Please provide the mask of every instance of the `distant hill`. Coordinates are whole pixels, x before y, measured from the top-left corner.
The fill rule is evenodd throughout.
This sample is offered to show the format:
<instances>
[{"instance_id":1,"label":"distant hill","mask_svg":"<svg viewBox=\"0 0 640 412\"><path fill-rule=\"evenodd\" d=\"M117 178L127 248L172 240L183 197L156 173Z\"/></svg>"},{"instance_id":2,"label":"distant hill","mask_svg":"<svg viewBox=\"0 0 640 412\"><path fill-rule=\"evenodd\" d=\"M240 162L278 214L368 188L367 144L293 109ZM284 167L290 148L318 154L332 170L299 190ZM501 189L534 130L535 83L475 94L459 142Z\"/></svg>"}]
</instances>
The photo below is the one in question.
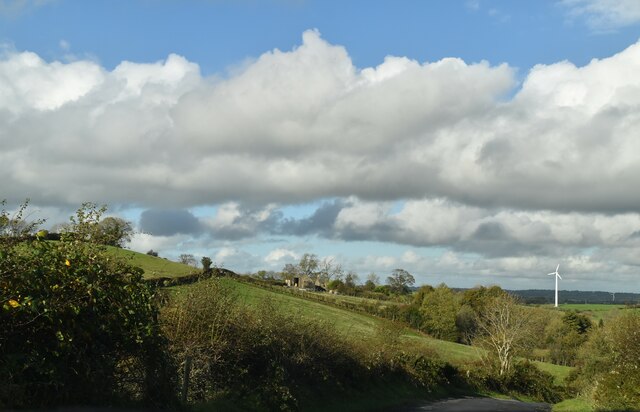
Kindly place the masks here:
<instances>
[{"instance_id":1,"label":"distant hill","mask_svg":"<svg viewBox=\"0 0 640 412\"><path fill-rule=\"evenodd\" d=\"M636 304L640 303L640 294L636 293L615 293L615 302L611 293L602 291L580 291L574 290L572 291L560 290L558 299L560 303L577 303L600 304ZM520 297L527 303L534 304L543 304L554 303L555 290L550 290L530 289L528 290L510 290L507 292Z\"/></svg>"},{"instance_id":2,"label":"distant hill","mask_svg":"<svg viewBox=\"0 0 640 412\"><path fill-rule=\"evenodd\" d=\"M171 278L182 277L200 272L200 270L191 266L169 260L161 257L157 257L124 249L108 246L107 249L109 253L124 259L128 260L131 265L139 267L144 270L144 276L146 279L161 278Z\"/></svg>"}]
</instances>

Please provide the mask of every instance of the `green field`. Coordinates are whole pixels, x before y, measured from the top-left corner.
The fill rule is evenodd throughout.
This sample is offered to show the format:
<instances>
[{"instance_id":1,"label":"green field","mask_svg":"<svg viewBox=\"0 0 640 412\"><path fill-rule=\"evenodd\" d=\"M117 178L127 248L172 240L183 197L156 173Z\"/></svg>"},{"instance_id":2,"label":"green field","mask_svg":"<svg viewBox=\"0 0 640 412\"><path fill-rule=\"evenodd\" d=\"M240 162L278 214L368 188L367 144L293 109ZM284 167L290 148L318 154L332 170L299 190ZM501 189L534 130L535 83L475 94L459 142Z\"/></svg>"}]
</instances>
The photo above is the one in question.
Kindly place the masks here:
<instances>
[{"instance_id":1,"label":"green field","mask_svg":"<svg viewBox=\"0 0 640 412\"><path fill-rule=\"evenodd\" d=\"M354 339L370 340L378 338L380 333L385 333L383 324L388 321L369 315L340 308L317 302L311 301L288 294L275 292L229 278L222 278L222 283L233 291L237 296L239 300L249 305L255 306L267 301L283 311L299 315L306 318L319 319L332 325L340 332ZM409 328L405 328L399 331L403 343L414 349L437 354L444 360L456 365L460 365L481 359L482 349L452 342L435 339ZM573 368L569 367L540 362L535 362L537 366L553 375L558 383L562 383ZM181 286L172 289L187 291L191 288L196 288L197 284Z\"/></svg>"},{"instance_id":2,"label":"green field","mask_svg":"<svg viewBox=\"0 0 640 412\"><path fill-rule=\"evenodd\" d=\"M168 260L164 258L143 254L125 249L113 247L107 247L108 252L116 256L126 259L132 265L140 268L144 270L144 278L171 277L169 278L185 276L199 271L196 268L186 265Z\"/></svg>"},{"instance_id":3,"label":"green field","mask_svg":"<svg viewBox=\"0 0 640 412\"><path fill-rule=\"evenodd\" d=\"M602 320L606 320L608 317L613 316L620 310L628 310L625 305L603 304L560 304L558 309L562 311L576 311L584 314L590 317L595 322ZM553 305L546 305L543 307L553 308ZM630 309L633 310L640 310L640 309Z\"/></svg>"},{"instance_id":4,"label":"green field","mask_svg":"<svg viewBox=\"0 0 640 412\"><path fill-rule=\"evenodd\" d=\"M266 302L280 310L311 319L318 319L334 327L349 338L368 341L376 341L382 334L389 333L383 326L389 322L374 316L337 307L309 300L287 293L280 293L228 278L221 278L221 282L233 292L240 301L250 306L258 306ZM479 348L435 339L409 328L403 328L392 333L399 333L402 343L413 349L436 354L444 360L459 366L480 359L483 350ZM112 248L112 252L120 256L131 259L131 263L142 268L147 278L160 277L177 277L190 274L198 270L186 265L126 250ZM541 369L553 375L557 383L561 384L573 368L541 362L533 362ZM605 309L614 309L613 305L586 305L595 313L605 313ZM357 304L361 298L337 295L335 300L345 300ZM192 284L170 288L175 291L179 290L187 291L191 288L197 288L198 284ZM564 305L563 310L575 309L580 310L579 305ZM383 304L390 303L374 301Z\"/></svg>"}]
</instances>

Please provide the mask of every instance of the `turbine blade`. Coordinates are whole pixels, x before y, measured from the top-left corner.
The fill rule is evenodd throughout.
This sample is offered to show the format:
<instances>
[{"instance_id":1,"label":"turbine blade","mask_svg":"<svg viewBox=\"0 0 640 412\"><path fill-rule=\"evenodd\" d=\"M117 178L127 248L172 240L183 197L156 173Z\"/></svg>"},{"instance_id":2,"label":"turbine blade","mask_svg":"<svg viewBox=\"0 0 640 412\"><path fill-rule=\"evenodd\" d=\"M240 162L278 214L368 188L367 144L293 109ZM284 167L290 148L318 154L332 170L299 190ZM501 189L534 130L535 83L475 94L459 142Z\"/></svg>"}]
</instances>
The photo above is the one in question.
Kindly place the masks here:
<instances>
[{"instance_id":1,"label":"turbine blade","mask_svg":"<svg viewBox=\"0 0 640 412\"><path fill-rule=\"evenodd\" d=\"M562 280L561 276L558 274L556 274L558 277L559 278Z\"/></svg>"},{"instance_id":2,"label":"turbine blade","mask_svg":"<svg viewBox=\"0 0 640 412\"><path fill-rule=\"evenodd\" d=\"M557 273L559 269L559 265L558 263L556 270L556 274Z\"/></svg>"},{"instance_id":3,"label":"turbine blade","mask_svg":"<svg viewBox=\"0 0 640 412\"><path fill-rule=\"evenodd\" d=\"M557 273L553 272L551 273L546 274L548 275L553 275Z\"/></svg>"}]
</instances>

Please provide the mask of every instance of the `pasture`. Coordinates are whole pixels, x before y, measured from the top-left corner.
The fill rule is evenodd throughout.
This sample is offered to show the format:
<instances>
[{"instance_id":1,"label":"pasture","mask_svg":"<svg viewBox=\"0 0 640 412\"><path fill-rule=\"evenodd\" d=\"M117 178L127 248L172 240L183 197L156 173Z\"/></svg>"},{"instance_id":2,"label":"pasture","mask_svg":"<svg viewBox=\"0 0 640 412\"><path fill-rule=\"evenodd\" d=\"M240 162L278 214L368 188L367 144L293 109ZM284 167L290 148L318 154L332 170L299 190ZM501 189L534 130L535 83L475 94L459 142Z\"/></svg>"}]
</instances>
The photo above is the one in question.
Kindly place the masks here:
<instances>
[{"instance_id":1,"label":"pasture","mask_svg":"<svg viewBox=\"0 0 640 412\"><path fill-rule=\"evenodd\" d=\"M229 288L236 294L237 298L248 305L256 306L265 301L272 302L272 306L287 313L296 314L311 319L319 319L332 325L341 333L353 339L373 341L383 338L391 338L380 335L396 334L404 346L428 353L434 353L444 360L458 366L481 359L482 352L480 348L432 338L424 334L409 328L394 329L388 327L389 321L364 313L356 312L301 298L293 295L275 292L229 278L221 278L222 283ZM573 368L541 362L533 362L541 369L553 375L557 383L562 383L569 374ZM175 291L182 290L186 292L191 288L197 288L198 284L192 284L170 288ZM351 300L358 299L351 296Z\"/></svg>"},{"instance_id":2,"label":"pasture","mask_svg":"<svg viewBox=\"0 0 640 412\"><path fill-rule=\"evenodd\" d=\"M639 308L628 309L625 305L607 304L560 304L558 309L562 311L575 311L586 315L590 317L592 321L597 322L601 320L605 320L610 317L616 315L621 310L640 310ZM543 305L547 308L553 308L553 305Z\"/></svg>"}]
</instances>

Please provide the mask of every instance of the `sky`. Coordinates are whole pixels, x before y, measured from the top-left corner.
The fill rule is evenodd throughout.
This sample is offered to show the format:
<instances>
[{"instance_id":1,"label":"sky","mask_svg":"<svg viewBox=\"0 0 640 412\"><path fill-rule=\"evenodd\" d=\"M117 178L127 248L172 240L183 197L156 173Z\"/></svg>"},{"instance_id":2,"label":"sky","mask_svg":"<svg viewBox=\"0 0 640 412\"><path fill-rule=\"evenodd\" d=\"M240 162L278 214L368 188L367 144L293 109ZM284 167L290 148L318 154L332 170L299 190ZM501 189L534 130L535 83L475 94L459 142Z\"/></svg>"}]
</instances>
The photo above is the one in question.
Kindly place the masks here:
<instances>
[{"instance_id":1,"label":"sky","mask_svg":"<svg viewBox=\"0 0 640 412\"><path fill-rule=\"evenodd\" d=\"M46 228L64 222L85 201L109 205L109 214L130 220L137 230L128 247L143 253L151 249L172 260L187 252L240 273L279 269L308 253L331 259L364 278L373 271L383 280L397 267L413 273L417 285L445 283L453 288L496 284L509 289L553 289L554 278L546 275L560 263L561 289L640 292L640 0L558 0L536 1L479 0L385 1L237 0L134 0L128 1L0 0L0 195L10 210L29 197L32 218L47 217Z\"/></svg>"}]
</instances>

